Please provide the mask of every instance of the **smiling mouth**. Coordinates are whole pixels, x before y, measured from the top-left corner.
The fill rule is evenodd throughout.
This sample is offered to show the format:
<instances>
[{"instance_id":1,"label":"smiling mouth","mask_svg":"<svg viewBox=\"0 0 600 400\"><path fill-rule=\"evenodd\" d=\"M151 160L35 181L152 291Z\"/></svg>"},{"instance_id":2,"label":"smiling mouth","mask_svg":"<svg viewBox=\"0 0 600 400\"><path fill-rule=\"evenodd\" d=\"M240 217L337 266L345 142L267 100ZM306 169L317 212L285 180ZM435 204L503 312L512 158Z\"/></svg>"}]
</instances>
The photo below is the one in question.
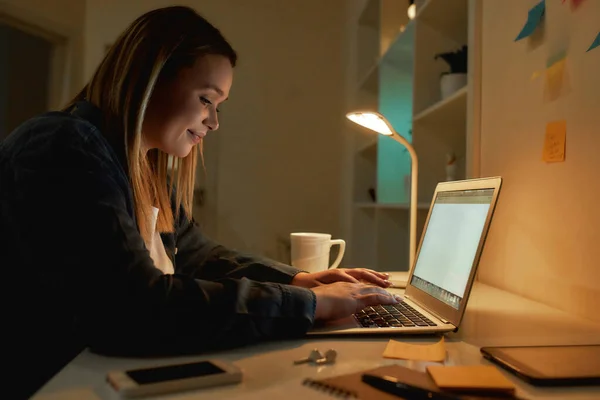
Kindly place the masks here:
<instances>
[{"instance_id":1,"label":"smiling mouth","mask_svg":"<svg viewBox=\"0 0 600 400\"><path fill-rule=\"evenodd\" d=\"M199 133L188 129L187 132L189 133L196 138L201 139L207 134L203 133Z\"/></svg>"}]
</instances>

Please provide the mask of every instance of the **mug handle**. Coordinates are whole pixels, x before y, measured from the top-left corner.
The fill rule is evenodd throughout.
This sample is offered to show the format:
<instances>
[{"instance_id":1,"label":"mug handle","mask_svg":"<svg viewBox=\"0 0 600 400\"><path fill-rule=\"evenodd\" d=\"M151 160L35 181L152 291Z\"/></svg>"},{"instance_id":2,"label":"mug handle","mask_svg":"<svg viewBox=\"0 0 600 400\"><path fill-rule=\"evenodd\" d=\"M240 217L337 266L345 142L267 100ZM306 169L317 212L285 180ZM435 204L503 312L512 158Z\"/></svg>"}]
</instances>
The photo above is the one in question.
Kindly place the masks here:
<instances>
[{"instance_id":1,"label":"mug handle","mask_svg":"<svg viewBox=\"0 0 600 400\"><path fill-rule=\"evenodd\" d=\"M346 243L344 240L340 239L335 239L330 241L330 247L334 245L338 245L340 246L338 254L336 259L333 264L329 267L329 269L336 268L339 266L344 255L345 251Z\"/></svg>"}]
</instances>

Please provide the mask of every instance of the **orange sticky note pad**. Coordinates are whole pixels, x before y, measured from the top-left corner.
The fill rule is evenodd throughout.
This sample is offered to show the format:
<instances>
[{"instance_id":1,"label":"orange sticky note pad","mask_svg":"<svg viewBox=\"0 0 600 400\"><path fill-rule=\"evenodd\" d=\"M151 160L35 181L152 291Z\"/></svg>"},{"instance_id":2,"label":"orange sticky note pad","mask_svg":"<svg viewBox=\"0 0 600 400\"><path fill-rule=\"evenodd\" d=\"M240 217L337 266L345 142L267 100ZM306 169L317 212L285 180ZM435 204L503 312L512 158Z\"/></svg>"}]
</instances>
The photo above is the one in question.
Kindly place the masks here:
<instances>
[{"instance_id":1,"label":"orange sticky note pad","mask_svg":"<svg viewBox=\"0 0 600 400\"><path fill-rule=\"evenodd\" d=\"M412 360L432 361L441 362L445 360L446 356L445 342L443 336L438 342L431 344L409 343L401 342L390 340L383 353L383 357L388 358Z\"/></svg>"},{"instance_id":2,"label":"orange sticky note pad","mask_svg":"<svg viewBox=\"0 0 600 400\"><path fill-rule=\"evenodd\" d=\"M547 124L542 159L546 162L561 162L565 160L566 134L566 121L562 120L563 121L555 121Z\"/></svg>"},{"instance_id":3,"label":"orange sticky note pad","mask_svg":"<svg viewBox=\"0 0 600 400\"><path fill-rule=\"evenodd\" d=\"M483 391L498 392L509 394L514 394L515 390L514 384L505 377L493 366L480 365L470 366L448 366L432 365L427 367L427 371L439 388L444 390L469 392L470 391L475 391L479 392Z\"/></svg>"}]
</instances>

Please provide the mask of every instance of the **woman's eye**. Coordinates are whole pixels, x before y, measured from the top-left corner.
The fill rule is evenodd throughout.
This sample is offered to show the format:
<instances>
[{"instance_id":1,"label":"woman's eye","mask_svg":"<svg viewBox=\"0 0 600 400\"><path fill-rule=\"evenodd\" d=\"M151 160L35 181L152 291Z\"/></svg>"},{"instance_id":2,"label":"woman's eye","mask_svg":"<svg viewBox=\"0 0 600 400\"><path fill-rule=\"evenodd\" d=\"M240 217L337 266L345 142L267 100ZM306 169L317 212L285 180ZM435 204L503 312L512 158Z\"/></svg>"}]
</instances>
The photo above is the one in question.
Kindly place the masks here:
<instances>
[{"instance_id":1,"label":"woman's eye","mask_svg":"<svg viewBox=\"0 0 600 400\"><path fill-rule=\"evenodd\" d=\"M200 100L202 104L206 106L207 105L212 105L213 103L211 101L204 97L200 97ZM216 108L216 112L220 112L220 109L218 108Z\"/></svg>"}]
</instances>

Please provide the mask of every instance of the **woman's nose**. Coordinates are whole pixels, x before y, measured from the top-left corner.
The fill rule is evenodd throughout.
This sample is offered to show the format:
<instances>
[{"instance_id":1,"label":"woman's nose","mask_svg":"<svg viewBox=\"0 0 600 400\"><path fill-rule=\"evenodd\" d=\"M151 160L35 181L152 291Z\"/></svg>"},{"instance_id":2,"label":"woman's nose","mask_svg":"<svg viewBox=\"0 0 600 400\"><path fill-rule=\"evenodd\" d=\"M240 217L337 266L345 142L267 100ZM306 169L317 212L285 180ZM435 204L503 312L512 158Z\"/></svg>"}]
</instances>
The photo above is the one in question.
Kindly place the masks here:
<instances>
[{"instance_id":1,"label":"woman's nose","mask_svg":"<svg viewBox=\"0 0 600 400\"><path fill-rule=\"evenodd\" d=\"M217 112L209 112L209 114L205 120L204 123L211 131L216 131L219 127Z\"/></svg>"}]
</instances>

